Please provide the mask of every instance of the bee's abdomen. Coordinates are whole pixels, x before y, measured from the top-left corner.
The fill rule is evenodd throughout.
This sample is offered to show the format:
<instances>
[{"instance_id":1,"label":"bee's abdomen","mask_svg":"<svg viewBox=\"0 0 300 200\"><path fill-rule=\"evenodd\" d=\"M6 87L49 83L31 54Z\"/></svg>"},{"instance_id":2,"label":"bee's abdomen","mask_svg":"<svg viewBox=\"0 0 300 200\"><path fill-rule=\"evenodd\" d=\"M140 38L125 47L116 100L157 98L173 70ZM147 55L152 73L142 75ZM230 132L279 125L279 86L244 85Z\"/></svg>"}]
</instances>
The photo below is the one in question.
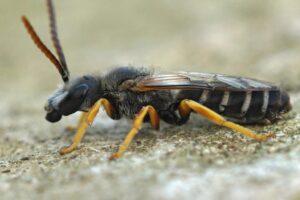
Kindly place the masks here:
<instances>
[{"instance_id":1,"label":"bee's abdomen","mask_svg":"<svg viewBox=\"0 0 300 200\"><path fill-rule=\"evenodd\" d=\"M273 89L275 90L245 91L230 91L210 90L206 90L198 91L193 93L193 99L205 106L224 116L229 118L239 123L243 123L247 124L254 123L263 123L267 120L272 122L276 120L279 116L279 115L288 111L292 108L291 107L288 94L286 92L279 89ZM194 99L197 97L199 99Z\"/></svg>"}]
</instances>

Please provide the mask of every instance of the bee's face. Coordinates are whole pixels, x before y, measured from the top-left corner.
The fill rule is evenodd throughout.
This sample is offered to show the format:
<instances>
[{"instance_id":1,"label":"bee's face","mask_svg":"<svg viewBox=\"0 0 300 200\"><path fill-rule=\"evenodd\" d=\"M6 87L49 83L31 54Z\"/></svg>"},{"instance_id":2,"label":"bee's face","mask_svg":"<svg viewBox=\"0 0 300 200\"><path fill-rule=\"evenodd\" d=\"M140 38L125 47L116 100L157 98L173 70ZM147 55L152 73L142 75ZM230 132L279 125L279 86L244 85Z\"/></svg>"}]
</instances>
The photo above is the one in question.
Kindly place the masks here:
<instances>
[{"instance_id":1,"label":"bee's face","mask_svg":"<svg viewBox=\"0 0 300 200\"><path fill-rule=\"evenodd\" d=\"M60 89L54 93L52 97L49 98L45 106L45 110L47 111L46 119L51 122L56 122L60 120L63 114L64 115L69 115L79 110L84 101L89 88L86 84L78 84L80 85L76 85L68 90L62 89Z\"/></svg>"},{"instance_id":2,"label":"bee's face","mask_svg":"<svg viewBox=\"0 0 300 200\"><path fill-rule=\"evenodd\" d=\"M56 122L60 120L63 115L66 116L80 110L85 111L90 107L91 103L91 97L94 93L96 84L95 80L90 77L83 77L77 80L72 83L70 83L62 88L58 89L48 100L45 106L45 110L47 111L46 119L50 122Z\"/></svg>"}]
</instances>

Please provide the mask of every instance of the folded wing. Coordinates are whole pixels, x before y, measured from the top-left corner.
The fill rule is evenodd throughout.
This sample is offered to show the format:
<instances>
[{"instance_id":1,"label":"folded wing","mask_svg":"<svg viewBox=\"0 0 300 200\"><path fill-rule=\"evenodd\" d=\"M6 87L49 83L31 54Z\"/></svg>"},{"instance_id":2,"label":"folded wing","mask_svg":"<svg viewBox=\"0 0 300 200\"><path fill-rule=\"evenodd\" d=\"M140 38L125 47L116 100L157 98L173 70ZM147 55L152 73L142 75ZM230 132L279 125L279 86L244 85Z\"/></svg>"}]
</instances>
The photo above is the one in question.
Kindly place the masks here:
<instances>
[{"instance_id":1,"label":"folded wing","mask_svg":"<svg viewBox=\"0 0 300 200\"><path fill-rule=\"evenodd\" d=\"M179 89L186 90L203 89L216 90L227 91L225 90L234 91L257 91L274 90L278 87L270 83L250 78L231 76L220 74L207 73L189 72L180 72L176 74L157 74L146 76L141 79L137 80L135 85L131 90L138 91L161 90L166 90Z\"/></svg>"}]
</instances>

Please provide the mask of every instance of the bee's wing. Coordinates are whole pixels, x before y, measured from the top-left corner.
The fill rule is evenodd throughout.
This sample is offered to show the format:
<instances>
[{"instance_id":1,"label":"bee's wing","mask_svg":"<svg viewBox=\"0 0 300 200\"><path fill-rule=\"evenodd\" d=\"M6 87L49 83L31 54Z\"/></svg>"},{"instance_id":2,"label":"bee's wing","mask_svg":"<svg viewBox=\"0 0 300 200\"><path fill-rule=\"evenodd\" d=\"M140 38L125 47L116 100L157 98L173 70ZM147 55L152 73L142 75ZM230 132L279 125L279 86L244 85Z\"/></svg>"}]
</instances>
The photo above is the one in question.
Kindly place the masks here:
<instances>
[{"instance_id":1,"label":"bee's wing","mask_svg":"<svg viewBox=\"0 0 300 200\"><path fill-rule=\"evenodd\" d=\"M136 82L136 85L132 89L136 91L162 90L167 89L167 90L174 89L182 89L186 90L201 89L217 90L244 91L262 91L276 89L276 86L270 83L257 80L249 78L240 77L209 73L187 72L181 72L176 74L152 75L144 77Z\"/></svg>"}]
</instances>

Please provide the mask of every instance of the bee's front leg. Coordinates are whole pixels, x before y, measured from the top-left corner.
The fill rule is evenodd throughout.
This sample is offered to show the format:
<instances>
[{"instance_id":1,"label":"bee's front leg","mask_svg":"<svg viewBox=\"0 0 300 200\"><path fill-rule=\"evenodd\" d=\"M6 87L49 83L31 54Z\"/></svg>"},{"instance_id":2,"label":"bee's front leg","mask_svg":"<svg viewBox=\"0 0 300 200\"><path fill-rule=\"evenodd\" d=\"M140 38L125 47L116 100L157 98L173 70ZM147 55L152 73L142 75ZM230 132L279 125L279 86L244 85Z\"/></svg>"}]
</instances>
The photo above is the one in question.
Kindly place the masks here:
<instances>
[{"instance_id":1,"label":"bee's front leg","mask_svg":"<svg viewBox=\"0 0 300 200\"><path fill-rule=\"evenodd\" d=\"M71 145L67 147L65 147L60 150L60 154L63 155L69 153L70 153L75 150L81 141L84 136L86 132L86 129L91 125L94 120L96 116L99 111L100 107L103 105L105 109L107 114L111 117L114 110L111 104L107 99L101 98L96 102L88 112L84 112L81 117L79 123L76 134L75 135L73 139L73 141Z\"/></svg>"},{"instance_id":2,"label":"bee's front leg","mask_svg":"<svg viewBox=\"0 0 300 200\"><path fill-rule=\"evenodd\" d=\"M85 112L81 115L80 119L76 134L75 135L73 139L73 141L71 145L63 148L58 152L62 155L70 153L77 148L78 145L81 141L86 132L87 127L88 129L89 124L88 124L86 119L87 119L88 114L89 113Z\"/></svg>"}]
</instances>

